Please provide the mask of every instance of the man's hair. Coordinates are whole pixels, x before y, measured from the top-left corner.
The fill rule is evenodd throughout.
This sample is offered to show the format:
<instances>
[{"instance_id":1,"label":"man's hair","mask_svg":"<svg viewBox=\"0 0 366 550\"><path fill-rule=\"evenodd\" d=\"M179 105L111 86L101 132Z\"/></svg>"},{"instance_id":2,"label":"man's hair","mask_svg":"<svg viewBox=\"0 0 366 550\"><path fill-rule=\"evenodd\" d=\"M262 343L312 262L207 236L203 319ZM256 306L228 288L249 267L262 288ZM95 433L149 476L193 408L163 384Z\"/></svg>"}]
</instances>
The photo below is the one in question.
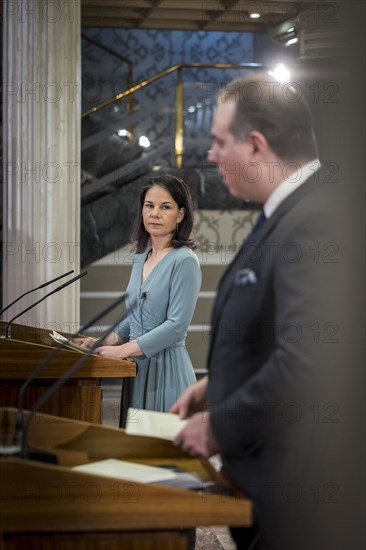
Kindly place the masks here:
<instances>
[{"instance_id":1,"label":"man's hair","mask_svg":"<svg viewBox=\"0 0 366 550\"><path fill-rule=\"evenodd\" d=\"M229 129L237 141L244 141L250 131L255 130L263 134L272 150L283 161L310 160L318 156L318 151L310 109L304 98L302 89L295 83L281 83L264 73L252 73L246 77L233 80L222 89L219 101L234 101L236 106L232 121Z\"/></svg>"},{"instance_id":2,"label":"man's hair","mask_svg":"<svg viewBox=\"0 0 366 550\"><path fill-rule=\"evenodd\" d=\"M185 208L185 214L183 220L178 224L178 228L173 232L170 245L175 248L186 246L192 249L196 249L196 243L192 233L194 220L193 207L193 203L190 191L186 183L181 179L173 175L166 174L152 178L148 184L142 188L139 196L137 213L132 235L132 239L136 242L135 249L137 253L142 253L146 248L150 241L150 235L146 230L143 223L142 210L148 190L155 186L159 186L166 190L177 204L179 208Z\"/></svg>"}]
</instances>

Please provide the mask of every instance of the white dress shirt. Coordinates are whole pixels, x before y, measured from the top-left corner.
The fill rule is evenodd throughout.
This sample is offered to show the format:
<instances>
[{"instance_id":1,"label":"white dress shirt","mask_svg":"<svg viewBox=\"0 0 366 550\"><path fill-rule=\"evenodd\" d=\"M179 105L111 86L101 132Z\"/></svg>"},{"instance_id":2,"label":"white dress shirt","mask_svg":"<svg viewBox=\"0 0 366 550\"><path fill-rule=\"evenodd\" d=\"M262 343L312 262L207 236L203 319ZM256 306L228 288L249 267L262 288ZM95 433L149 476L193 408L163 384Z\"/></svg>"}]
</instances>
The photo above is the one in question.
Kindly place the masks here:
<instances>
[{"instance_id":1,"label":"white dress shirt","mask_svg":"<svg viewBox=\"0 0 366 550\"><path fill-rule=\"evenodd\" d=\"M321 165L319 159L314 159L302 166L299 166L289 177L282 181L274 191L270 195L264 205L263 208L266 218L269 218L283 201L312 175L319 169Z\"/></svg>"}]
</instances>

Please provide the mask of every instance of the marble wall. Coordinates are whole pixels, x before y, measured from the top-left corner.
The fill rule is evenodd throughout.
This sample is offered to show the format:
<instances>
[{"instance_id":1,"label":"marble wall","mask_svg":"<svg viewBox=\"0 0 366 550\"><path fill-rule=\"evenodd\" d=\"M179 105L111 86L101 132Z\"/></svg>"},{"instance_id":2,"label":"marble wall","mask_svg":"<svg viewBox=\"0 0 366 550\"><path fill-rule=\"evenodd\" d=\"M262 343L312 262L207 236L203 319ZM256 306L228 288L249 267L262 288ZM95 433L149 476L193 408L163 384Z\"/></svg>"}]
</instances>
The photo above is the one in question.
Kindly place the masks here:
<instances>
[{"instance_id":1,"label":"marble wall","mask_svg":"<svg viewBox=\"0 0 366 550\"><path fill-rule=\"evenodd\" d=\"M226 265L232 260L235 254L255 223L259 211L253 210L232 211L212 210L196 210L193 232L197 245L196 253L201 265ZM97 263L101 265L127 264L131 263L134 250L133 244L127 244L127 245L115 250L102 258Z\"/></svg>"}]
</instances>

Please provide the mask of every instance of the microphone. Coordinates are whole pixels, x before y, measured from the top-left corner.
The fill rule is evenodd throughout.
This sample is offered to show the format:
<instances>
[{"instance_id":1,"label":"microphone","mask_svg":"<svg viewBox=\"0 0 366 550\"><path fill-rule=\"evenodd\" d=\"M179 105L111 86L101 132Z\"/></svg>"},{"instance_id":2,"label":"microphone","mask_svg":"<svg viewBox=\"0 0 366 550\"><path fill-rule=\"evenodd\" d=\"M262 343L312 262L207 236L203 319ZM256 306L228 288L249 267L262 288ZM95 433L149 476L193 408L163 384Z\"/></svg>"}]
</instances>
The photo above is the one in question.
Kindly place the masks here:
<instances>
[{"instance_id":1,"label":"microphone","mask_svg":"<svg viewBox=\"0 0 366 550\"><path fill-rule=\"evenodd\" d=\"M11 303L5 307L0 311L0 315L1 315L8 309L17 302L25 296L37 290L41 289L50 284L55 282L60 279L75 272L73 271L75 270L71 270L51 280L46 282L35 288L27 291L17 298Z\"/></svg>"},{"instance_id":2,"label":"microphone","mask_svg":"<svg viewBox=\"0 0 366 550\"><path fill-rule=\"evenodd\" d=\"M145 291L143 292L142 292L141 296L141 300L146 300L148 293L149 292Z\"/></svg>"},{"instance_id":3,"label":"microphone","mask_svg":"<svg viewBox=\"0 0 366 550\"><path fill-rule=\"evenodd\" d=\"M60 352L63 348L58 347L53 349L36 368L34 372L30 375L20 388L18 398L18 403L15 426L15 435L18 433L23 431L24 423L23 419L24 399L25 390L37 376ZM77 332L71 335L71 339L76 337L81 333L85 331L97 322L101 318L105 316L117 306L125 301L127 297L127 293L124 293L106 307L89 321L84 324Z\"/></svg>"},{"instance_id":4,"label":"microphone","mask_svg":"<svg viewBox=\"0 0 366 550\"><path fill-rule=\"evenodd\" d=\"M13 321L34 307L53 294L61 290L79 279L87 274L89 272L85 271L84 272L74 277L70 280L64 283L49 293L48 293L39 300L28 307L24 310L23 310L15 316L7 323L5 331L5 338L8 339L9 337L9 333L10 327Z\"/></svg>"},{"instance_id":5,"label":"microphone","mask_svg":"<svg viewBox=\"0 0 366 550\"><path fill-rule=\"evenodd\" d=\"M134 300L125 313L121 316L105 330L101 337L95 341L85 354L73 365L57 380L46 391L36 402L32 407L24 427L22 435L21 456L23 458L49 462L50 461L57 463L57 457L45 451L29 448L27 444L27 439L30 422L31 422L35 414L52 396L57 390L63 386L82 365L86 362L96 349L102 344L104 340L130 313L137 303Z\"/></svg>"}]
</instances>

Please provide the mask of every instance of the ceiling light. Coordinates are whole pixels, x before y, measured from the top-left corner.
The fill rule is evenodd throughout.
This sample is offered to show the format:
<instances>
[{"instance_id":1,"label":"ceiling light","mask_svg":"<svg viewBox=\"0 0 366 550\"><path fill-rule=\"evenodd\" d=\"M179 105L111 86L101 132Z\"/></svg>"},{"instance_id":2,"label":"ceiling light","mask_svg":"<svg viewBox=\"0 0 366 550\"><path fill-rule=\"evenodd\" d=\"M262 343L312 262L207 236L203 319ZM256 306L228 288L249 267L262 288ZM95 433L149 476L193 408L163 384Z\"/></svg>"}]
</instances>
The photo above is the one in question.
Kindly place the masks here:
<instances>
[{"instance_id":1,"label":"ceiling light","mask_svg":"<svg viewBox=\"0 0 366 550\"><path fill-rule=\"evenodd\" d=\"M256 12L252 12L254 13L250 13L249 17L252 19L256 19L260 18L260 13Z\"/></svg>"},{"instance_id":2,"label":"ceiling light","mask_svg":"<svg viewBox=\"0 0 366 550\"><path fill-rule=\"evenodd\" d=\"M124 137L130 137L130 132L126 129L119 129L117 133L119 135L117 136Z\"/></svg>"},{"instance_id":3,"label":"ceiling light","mask_svg":"<svg viewBox=\"0 0 366 550\"><path fill-rule=\"evenodd\" d=\"M289 39L285 44L286 48L287 47L298 42L298 37L294 37L294 38Z\"/></svg>"},{"instance_id":4,"label":"ceiling light","mask_svg":"<svg viewBox=\"0 0 366 550\"><path fill-rule=\"evenodd\" d=\"M146 136L141 136L138 142L140 146L146 148L150 147L151 144L149 140Z\"/></svg>"},{"instance_id":5,"label":"ceiling light","mask_svg":"<svg viewBox=\"0 0 366 550\"><path fill-rule=\"evenodd\" d=\"M294 38L298 35L298 23L294 21L286 21L275 26L271 26L269 30L269 34L275 42L279 44L284 46L288 41Z\"/></svg>"}]
</instances>

